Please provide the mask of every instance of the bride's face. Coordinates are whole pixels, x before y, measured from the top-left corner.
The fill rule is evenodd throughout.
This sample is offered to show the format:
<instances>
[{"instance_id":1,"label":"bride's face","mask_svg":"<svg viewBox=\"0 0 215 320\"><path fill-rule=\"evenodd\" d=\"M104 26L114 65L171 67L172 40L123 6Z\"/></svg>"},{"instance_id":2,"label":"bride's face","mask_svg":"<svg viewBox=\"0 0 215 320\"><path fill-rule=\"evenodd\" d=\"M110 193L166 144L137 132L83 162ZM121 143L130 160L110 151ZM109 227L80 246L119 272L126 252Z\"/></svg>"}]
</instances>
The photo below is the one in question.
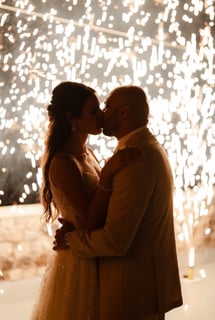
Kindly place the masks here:
<instances>
[{"instance_id":1,"label":"bride's face","mask_svg":"<svg viewBox=\"0 0 215 320\"><path fill-rule=\"evenodd\" d=\"M101 133L102 129L101 127L102 125L102 118L103 114L99 106L99 101L96 95L92 94L87 100L84 105L81 117L75 119L75 123L79 131L80 131L87 134L91 134L95 135Z\"/></svg>"}]
</instances>

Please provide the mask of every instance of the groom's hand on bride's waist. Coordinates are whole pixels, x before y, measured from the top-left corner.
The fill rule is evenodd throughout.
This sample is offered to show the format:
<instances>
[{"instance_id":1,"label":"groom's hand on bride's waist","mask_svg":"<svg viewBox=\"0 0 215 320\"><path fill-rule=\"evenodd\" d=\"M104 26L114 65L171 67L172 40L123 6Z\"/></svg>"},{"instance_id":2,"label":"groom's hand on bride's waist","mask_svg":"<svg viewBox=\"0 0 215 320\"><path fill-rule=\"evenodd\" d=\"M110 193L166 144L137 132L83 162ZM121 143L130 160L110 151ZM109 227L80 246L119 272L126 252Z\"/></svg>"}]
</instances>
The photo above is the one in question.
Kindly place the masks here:
<instances>
[{"instance_id":1,"label":"groom's hand on bride's waist","mask_svg":"<svg viewBox=\"0 0 215 320\"><path fill-rule=\"evenodd\" d=\"M58 220L62 225L58 230L57 228L55 235L55 239L54 243L53 250L57 251L60 250L65 250L69 249L69 247L66 243L65 239L65 235L69 232L75 229L71 222L70 222L67 220L60 218Z\"/></svg>"}]
</instances>

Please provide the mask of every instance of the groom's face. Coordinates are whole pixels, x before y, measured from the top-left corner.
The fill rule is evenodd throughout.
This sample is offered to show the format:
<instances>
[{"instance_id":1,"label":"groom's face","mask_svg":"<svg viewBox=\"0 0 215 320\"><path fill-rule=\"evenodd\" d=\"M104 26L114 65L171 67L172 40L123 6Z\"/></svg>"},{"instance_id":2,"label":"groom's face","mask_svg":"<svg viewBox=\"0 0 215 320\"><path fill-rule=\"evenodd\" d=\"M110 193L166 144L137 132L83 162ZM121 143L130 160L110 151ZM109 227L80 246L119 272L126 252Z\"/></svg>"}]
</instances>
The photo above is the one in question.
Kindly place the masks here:
<instances>
[{"instance_id":1,"label":"groom's face","mask_svg":"<svg viewBox=\"0 0 215 320\"><path fill-rule=\"evenodd\" d=\"M106 99L105 103L105 107L103 111L103 133L108 136L113 136L117 137L119 135L117 134L120 127L120 113L121 105L119 99L120 98L116 95L112 94L111 96Z\"/></svg>"}]
</instances>

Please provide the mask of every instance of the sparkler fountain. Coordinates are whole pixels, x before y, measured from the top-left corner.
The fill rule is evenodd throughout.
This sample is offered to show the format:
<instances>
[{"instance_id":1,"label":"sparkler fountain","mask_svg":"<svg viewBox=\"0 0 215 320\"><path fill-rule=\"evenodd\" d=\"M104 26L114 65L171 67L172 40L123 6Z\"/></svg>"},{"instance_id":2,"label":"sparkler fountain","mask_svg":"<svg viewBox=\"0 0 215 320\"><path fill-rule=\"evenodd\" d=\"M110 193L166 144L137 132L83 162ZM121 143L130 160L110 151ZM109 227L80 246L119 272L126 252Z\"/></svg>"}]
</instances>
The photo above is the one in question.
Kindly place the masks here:
<instances>
[{"instance_id":1,"label":"sparkler fountain","mask_svg":"<svg viewBox=\"0 0 215 320\"><path fill-rule=\"evenodd\" d=\"M2 1L0 3L0 93L0 156L1 162L0 183L0 205L21 204L36 202L41 178L39 163L43 147L43 137L47 119L45 107L50 98L50 94L54 86L61 81L70 80L83 82L95 88L102 100L115 86L126 84L134 84L142 86L148 95L151 109L150 127L166 150L172 166L175 182L175 220L178 249L186 248L192 257L192 271L194 266L195 250L200 248L210 241L214 245L214 229L215 211L214 206L215 162L215 125L214 121L215 99L214 53L215 15L214 2L209 0L199 1L156 0L152 1L95 1L91 0L53 1L51 9L46 0ZM94 149L100 161L110 155L116 142L101 135L100 137L90 137L89 143Z\"/></svg>"}]
</instances>

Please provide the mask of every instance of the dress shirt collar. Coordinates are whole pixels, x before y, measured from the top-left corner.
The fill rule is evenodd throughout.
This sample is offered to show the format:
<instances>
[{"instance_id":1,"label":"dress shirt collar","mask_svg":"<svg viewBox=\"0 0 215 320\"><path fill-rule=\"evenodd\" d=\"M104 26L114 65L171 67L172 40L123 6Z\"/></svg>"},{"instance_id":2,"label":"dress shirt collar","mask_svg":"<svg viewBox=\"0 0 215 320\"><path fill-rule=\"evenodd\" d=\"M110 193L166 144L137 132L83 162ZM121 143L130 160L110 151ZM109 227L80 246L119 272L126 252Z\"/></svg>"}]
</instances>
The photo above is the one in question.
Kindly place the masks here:
<instances>
[{"instance_id":1,"label":"dress shirt collar","mask_svg":"<svg viewBox=\"0 0 215 320\"><path fill-rule=\"evenodd\" d=\"M127 143L130 139L131 137L137 133L144 131L146 128L146 126L143 126L130 132L126 135L121 138L118 142L117 147L116 146L115 152L119 150L124 148L125 147L130 145L127 145Z\"/></svg>"}]
</instances>

